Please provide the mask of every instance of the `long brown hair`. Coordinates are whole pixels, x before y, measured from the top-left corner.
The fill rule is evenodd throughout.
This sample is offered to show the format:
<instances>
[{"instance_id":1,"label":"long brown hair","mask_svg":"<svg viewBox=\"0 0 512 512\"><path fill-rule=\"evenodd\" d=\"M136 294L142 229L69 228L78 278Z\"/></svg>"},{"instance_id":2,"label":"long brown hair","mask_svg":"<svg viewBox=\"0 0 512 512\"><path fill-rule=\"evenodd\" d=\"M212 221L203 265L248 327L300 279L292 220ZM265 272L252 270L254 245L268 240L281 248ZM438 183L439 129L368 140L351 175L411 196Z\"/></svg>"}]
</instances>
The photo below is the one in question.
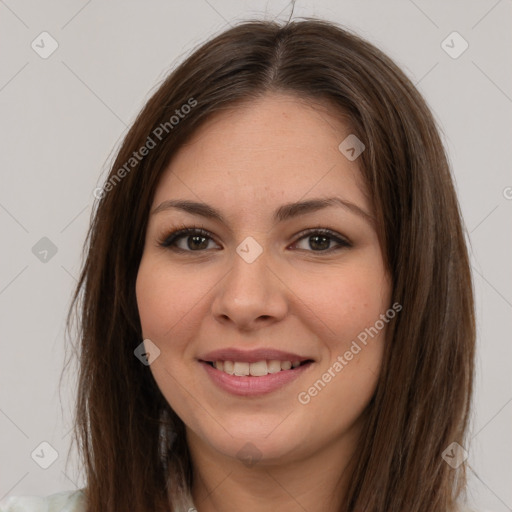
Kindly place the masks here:
<instances>
[{"instance_id":1,"label":"long brown hair","mask_svg":"<svg viewBox=\"0 0 512 512\"><path fill-rule=\"evenodd\" d=\"M205 120L222 110L273 92L284 92L311 101L331 105L366 147L358 160L375 212L383 254L393 280L392 303L399 302L404 309L389 323L382 370L376 391L366 411L364 425L345 500L339 512L413 512L452 511L466 485L465 463L454 469L441 456L453 441L465 447L473 385L475 330L472 280L460 211L438 127L426 103L412 83L390 58L349 30L326 21L309 19L284 23L256 21L242 22L199 47L167 77L145 106L124 139L95 207L85 247L86 257L68 316L68 327L74 314L79 318L78 392L75 415L75 438L85 470L88 512L155 511L174 509L179 489L190 490L194 477L183 423L164 399L148 368L133 355L142 338L134 286L143 250L149 210L159 177L173 156Z\"/></svg>"}]
</instances>

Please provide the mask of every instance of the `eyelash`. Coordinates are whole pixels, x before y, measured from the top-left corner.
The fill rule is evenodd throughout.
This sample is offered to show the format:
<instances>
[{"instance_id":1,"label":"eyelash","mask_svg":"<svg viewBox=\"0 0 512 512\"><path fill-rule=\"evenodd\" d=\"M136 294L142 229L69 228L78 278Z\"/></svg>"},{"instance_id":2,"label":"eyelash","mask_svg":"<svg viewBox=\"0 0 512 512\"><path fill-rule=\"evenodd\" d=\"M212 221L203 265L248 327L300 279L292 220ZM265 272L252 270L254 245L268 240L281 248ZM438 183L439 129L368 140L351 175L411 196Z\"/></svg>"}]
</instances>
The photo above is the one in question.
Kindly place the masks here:
<instances>
[{"instance_id":1,"label":"eyelash","mask_svg":"<svg viewBox=\"0 0 512 512\"><path fill-rule=\"evenodd\" d=\"M210 233L201 226L188 226L183 225L167 234L158 241L158 246L169 249L175 252L187 253L201 253L207 251L204 249L195 251L191 250L185 250L172 245L181 238L188 236L197 235L214 240ZM352 247L352 244L329 229L320 227L316 227L305 230L298 234L299 238L293 243L294 245L303 239L316 235L327 237L339 244L338 247L318 251L310 250L306 252L320 253L331 253L340 249Z\"/></svg>"}]
</instances>

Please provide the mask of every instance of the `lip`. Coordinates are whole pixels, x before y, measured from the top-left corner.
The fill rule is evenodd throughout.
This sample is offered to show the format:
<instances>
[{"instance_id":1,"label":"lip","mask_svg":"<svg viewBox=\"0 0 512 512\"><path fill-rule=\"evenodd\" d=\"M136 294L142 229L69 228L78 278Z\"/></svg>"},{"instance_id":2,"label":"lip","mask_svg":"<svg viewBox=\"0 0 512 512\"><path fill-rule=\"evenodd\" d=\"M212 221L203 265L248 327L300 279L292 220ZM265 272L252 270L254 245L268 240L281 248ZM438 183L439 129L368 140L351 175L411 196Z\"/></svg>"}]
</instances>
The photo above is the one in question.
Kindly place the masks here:
<instances>
[{"instance_id":1,"label":"lip","mask_svg":"<svg viewBox=\"0 0 512 512\"><path fill-rule=\"evenodd\" d=\"M282 370L278 372L264 376L237 376L228 374L211 366L208 362L200 361L201 365L204 369L213 383L223 390L235 395L242 396L254 396L267 394L277 390L297 379L313 365L313 360L293 369L287 370Z\"/></svg>"},{"instance_id":2,"label":"lip","mask_svg":"<svg viewBox=\"0 0 512 512\"><path fill-rule=\"evenodd\" d=\"M265 360L294 361L304 362L305 361L310 360L314 361L314 358L307 356L302 356L294 353L281 351L270 348L265 348L249 350L243 350L236 348L225 348L216 350L202 355L198 358L200 362L230 361L237 362L247 362L252 363Z\"/></svg>"}]
</instances>

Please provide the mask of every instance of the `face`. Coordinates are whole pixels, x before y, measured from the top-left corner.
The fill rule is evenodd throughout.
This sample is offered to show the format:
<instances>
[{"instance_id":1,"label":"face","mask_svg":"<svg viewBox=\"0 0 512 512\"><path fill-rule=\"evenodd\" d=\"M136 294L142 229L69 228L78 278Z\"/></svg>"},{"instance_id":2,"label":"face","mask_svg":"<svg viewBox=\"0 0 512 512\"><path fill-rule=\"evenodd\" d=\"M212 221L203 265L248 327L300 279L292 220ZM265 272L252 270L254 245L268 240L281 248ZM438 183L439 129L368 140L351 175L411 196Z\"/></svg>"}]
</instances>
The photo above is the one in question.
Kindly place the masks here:
<instances>
[{"instance_id":1,"label":"face","mask_svg":"<svg viewBox=\"0 0 512 512\"><path fill-rule=\"evenodd\" d=\"M386 270L357 161L347 159L337 147L351 132L326 110L313 107L289 95L270 95L216 116L201 127L187 145L182 147L162 176L154 197L135 289L144 339L149 353L155 345L161 351L149 367L163 395L187 427L187 437L218 456L240 458L249 441L262 461L303 459L348 437L374 393L381 365L390 297L390 279ZM330 204L288 207L284 205L331 198ZM169 200L202 203L200 209L170 204ZM186 228L201 230L171 236L174 231Z\"/></svg>"}]
</instances>

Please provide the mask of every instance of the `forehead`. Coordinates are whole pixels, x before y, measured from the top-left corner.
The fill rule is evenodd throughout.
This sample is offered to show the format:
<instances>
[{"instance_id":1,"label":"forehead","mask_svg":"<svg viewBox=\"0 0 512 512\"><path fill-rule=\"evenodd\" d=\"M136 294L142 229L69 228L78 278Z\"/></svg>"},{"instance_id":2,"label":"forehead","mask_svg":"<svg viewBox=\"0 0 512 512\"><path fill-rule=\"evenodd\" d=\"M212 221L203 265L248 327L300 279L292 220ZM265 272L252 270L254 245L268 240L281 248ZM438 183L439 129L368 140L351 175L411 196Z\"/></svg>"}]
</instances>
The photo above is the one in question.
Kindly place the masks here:
<instances>
[{"instance_id":1,"label":"forehead","mask_svg":"<svg viewBox=\"0 0 512 512\"><path fill-rule=\"evenodd\" d=\"M254 206L262 202L268 204L307 199L308 195L315 196L338 194L366 209L370 210L357 160L351 162L338 149L339 144L350 134L350 127L326 105L311 103L290 95L272 94L227 109L216 114L202 125L185 145L180 148L163 174L155 195L155 203L172 197L186 198L211 202L216 199L217 205L233 204L236 198L248 206Z\"/></svg>"}]
</instances>

